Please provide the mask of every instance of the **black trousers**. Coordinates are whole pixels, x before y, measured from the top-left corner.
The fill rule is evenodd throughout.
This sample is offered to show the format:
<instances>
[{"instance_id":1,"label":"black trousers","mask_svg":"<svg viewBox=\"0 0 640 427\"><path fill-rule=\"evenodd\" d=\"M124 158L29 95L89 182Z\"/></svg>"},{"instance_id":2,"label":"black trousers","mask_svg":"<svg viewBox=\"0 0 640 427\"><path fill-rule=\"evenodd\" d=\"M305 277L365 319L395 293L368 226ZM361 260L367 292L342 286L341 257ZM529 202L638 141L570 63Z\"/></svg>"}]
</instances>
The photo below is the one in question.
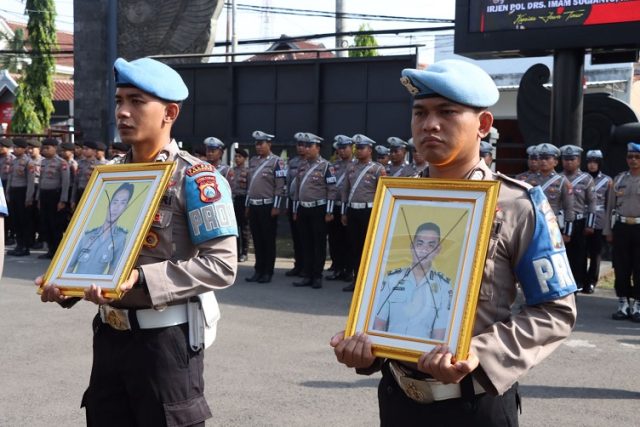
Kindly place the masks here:
<instances>
[{"instance_id":1,"label":"black trousers","mask_svg":"<svg viewBox=\"0 0 640 427\"><path fill-rule=\"evenodd\" d=\"M333 220L328 225L328 238L330 255L335 271L339 273L343 271L350 272L353 270L353 263L351 257L350 241L347 234L347 229L341 222L341 206L334 206L333 214L334 214Z\"/></svg>"},{"instance_id":2,"label":"black trousers","mask_svg":"<svg viewBox=\"0 0 640 427\"><path fill-rule=\"evenodd\" d=\"M5 241L5 243L7 238L12 238L16 235L15 234L12 226L13 218L11 214L10 215L4 218L4 225ZM8 190L7 184L7 180L2 180L2 186L4 190Z\"/></svg>"},{"instance_id":3,"label":"black trousers","mask_svg":"<svg viewBox=\"0 0 640 427\"><path fill-rule=\"evenodd\" d=\"M100 426L138 427L145 426L204 426L204 421L212 416L203 394L204 389L203 366L204 351L193 352L188 343L188 328L186 324L163 328L128 331L118 331L101 322L97 315L93 322L94 331L93 346L93 363L89 386L82 399L82 406L86 408L87 426Z\"/></svg>"},{"instance_id":4,"label":"black trousers","mask_svg":"<svg viewBox=\"0 0 640 427\"><path fill-rule=\"evenodd\" d=\"M13 219L13 226L15 231L16 241L16 249L28 249L31 244L29 237L32 234L33 226L32 220L25 205L26 199L26 187L13 187L9 189L9 214Z\"/></svg>"},{"instance_id":5,"label":"black trousers","mask_svg":"<svg viewBox=\"0 0 640 427\"><path fill-rule=\"evenodd\" d=\"M246 196L242 195L236 195L233 199L235 215L239 233L237 241L237 254L247 255L248 251L250 235L249 225L245 210L246 210L245 204Z\"/></svg>"},{"instance_id":6,"label":"black trousers","mask_svg":"<svg viewBox=\"0 0 640 427\"><path fill-rule=\"evenodd\" d=\"M322 274L326 258L327 234L327 225L325 221L326 205L307 208L300 206L297 211L297 224L301 232L304 232L304 239L301 239L303 255L303 277L315 279L322 278Z\"/></svg>"},{"instance_id":7,"label":"black trousers","mask_svg":"<svg viewBox=\"0 0 640 427\"><path fill-rule=\"evenodd\" d=\"M249 206L249 222L255 250L255 254L256 260L254 268L258 275L273 275L275 262L276 246L277 222L277 217L271 216L272 204L267 205Z\"/></svg>"},{"instance_id":8,"label":"black trousers","mask_svg":"<svg viewBox=\"0 0 640 427\"><path fill-rule=\"evenodd\" d=\"M614 286L617 296L631 298L640 299L640 224L625 224L617 222L613 229L613 264L615 276Z\"/></svg>"},{"instance_id":9,"label":"black trousers","mask_svg":"<svg viewBox=\"0 0 640 427\"><path fill-rule=\"evenodd\" d=\"M602 250L604 242L603 233L602 235L603 229L595 229L593 234L586 237L586 246L588 261L588 266L586 274L586 283L598 284L597 283L599 279L600 266L602 255Z\"/></svg>"},{"instance_id":10,"label":"black trousers","mask_svg":"<svg viewBox=\"0 0 640 427\"><path fill-rule=\"evenodd\" d=\"M380 425L384 427L404 426L427 426L440 427L449 426L454 427L471 426L475 427L494 426L504 426L513 427L518 426L518 409L520 402L517 383L501 396L493 396L486 393L474 396L469 399L460 398L434 402L430 404L419 403L406 396L385 365L382 370L383 376L378 388L378 393L380 416Z\"/></svg>"},{"instance_id":11,"label":"black trousers","mask_svg":"<svg viewBox=\"0 0 640 427\"><path fill-rule=\"evenodd\" d=\"M371 208L357 209L348 208L347 213L347 229L351 247L351 258L353 262L354 272L354 277L357 276L359 269L369 221L371 214Z\"/></svg>"},{"instance_id":12,"label":"black trousers","mask_svg":"<svg viewBox=\"0 0 640 427\"><path fill-rule=\"evenodd\" d=\"M573 229L570 240L566 245L566 250L571 270L578 286L578 288L582 288L585 284L586 264L586 238L584 232L586 221L585 219L573 221Z\"/></svg>"},{"instance_id":13,"label":"black trousers","mask_svg":"<svg viewBox=\"0 0 640 427\"><path fill-rule=\"evenodd\" d=\"M288 219L291 231L294 255L294 269L303 272L304 270L304 258L303 247L302 234L300 226L298 221L293 221L293 208L292 205L288 211ZM290 203L294 203L291 200Z\"/></svg>"},{"instance_id":14,"label":"black trousers","mask_svg":"<svg viewBox=\"0 0 640 427\"><path fill-rule=\"evenodd\" d=\"M66 220L66 214L65 209L58 211L58 204L61 192L60 190L40 190L40 213L41 229L48 246L48 253L54 254L57 249L62 237L64 231Z\"/></svg>"}]
</instances>

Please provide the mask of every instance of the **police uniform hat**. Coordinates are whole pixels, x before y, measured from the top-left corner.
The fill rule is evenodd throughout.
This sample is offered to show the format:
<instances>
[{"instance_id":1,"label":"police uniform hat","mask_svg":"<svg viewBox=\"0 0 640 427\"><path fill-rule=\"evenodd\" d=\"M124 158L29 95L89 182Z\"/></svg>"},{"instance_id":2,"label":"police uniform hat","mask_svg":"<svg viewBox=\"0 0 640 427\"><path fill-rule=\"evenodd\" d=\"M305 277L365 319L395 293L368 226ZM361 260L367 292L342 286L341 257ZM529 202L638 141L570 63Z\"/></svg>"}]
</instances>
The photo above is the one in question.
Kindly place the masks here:
<instances>
[{"instance_id":1,"label":"police uniform hat","mask_svg":"<svg viewBox=\"0 0 640 427\"><path fill-rule=\"evenodd\" d=\"M587 150L586 157L588 159L603 159L603 154L601 150L589 150L588 152Z\"/></svg>"},{"instance_id":2,"label":"police uniform hat","mask_svg":"<svg viewBox=\"0 0 640 427\"><path fill-rule=\"evenodd\" d=\"M107 147L106 146L103 142L98 141L98 142L94 143L96 144L96 150L103 151L105 151Z\"/></svg>"},{"instance_id":3,"label":"police uniform hat","mask_svg":"<svg viewBox=\"0 0 640 427\"><path fill-rule=\"evenodd\" d=\"M495 104L499 98L499 92L492 78L482 69L471 62L454 59L437 61L424 70L410 69L403 69L400 81L417 100L432 97L443 97L460 104L472 107L486 108Z\"/></svg>"},{"instance_id":4,"label":"police uniform hat","mask_svg":"<svg viewBox=\"0 0 640 427\"><path fill-rule=\"evenodd\" d=\"M532 146L527 147L526 152L528 157L532 157L537 158L538 154L537 147L536 145L532 145Z\"/></svg>"},{"instance_id":5,"label":"police uniform hat","mask_svg":"<svg viewBox=\"0 0 640 427\"><path fill-rule=\"evenodd\" d=\"M128 152L130 148L130 146L122 142L114 142L112 145L112 149L123 152Z\"/></svg>"},{"instance_id":6,"label":"police uniform hat","mask_svg":"<svg viewBox=\"0 0 640 427\"><path fill-rule=\"evenodd\" d=\"M42 145L42 143L38 140L34 138L27 140L27 145L33 147L40 148Z\"/></svg>"},{"instance_id":7,"label":"police uniform hat","mask_svg":"<svg viewBox=\"0 0 640 427\"><path fill-rule=\"evenodd\" d=\"M128 87L133 86L149 94L166 101L180 102L187 98L189 93L187 88L182 78L177 72L167 65L154 59L148 58L141 58L128 62L122 58L118 58L114 64L115 84L119 87Z\"/></svg>"},{"instance_id":8,"label":"police uniform hat","mask_svg":"<svg viewBox=\"0 0 640 427\"><path fill-rule=\"evenodd\" d=\"M84 141L83 143L83 147L92 149L97 150L98 150L98 142L90 140L88 141Z\"/></svg>"},{"instance_id":9,"label":"police uniform hat","mask_svg":"<svg viewBox=\"0 0 640 427\"><path fill-rule=\"evenodd\" d=\"M245 158L246 158L250 155L248 153L245 149L239 148L237 148L235 151L235 153L240 155Z\"/></svg>"},{"instance_id":10,"label":"police uniform hat","mask_svg":"<svg viewBox=\"0 0 640 427\"><path fill-rule=\"evenodd\" d=\"M493 147L491 143L484 141L480 141L480 147L479 151L481 156L484 155L493 153Z\"/></svg>"},{"instance_id":11,"label":"police uniform hat","mask_svg":"<svg viewBox=\"0 0 640 427\"><path fill-rule=\"evenodd\" d=\"M215 137L206 137L203 142L206 148L206 149L213 150L217 149L224 150L225 146L223 142L219 139Z\"/></svg>"},{"instance_id":12,"label":"police uniform hat","mask_svg":"<svg viewBox=\"0 0 640 427\"><path fill-rule=\"evenodd\" d=\"M14 146L20 148L26 148L27 146L27 140L24 138L15 138L13 142Z\"/></svg>"},{"instance_id":13,"label":"police uniform hat","mask_svg":"<svg viewBox=\"0 0 640 427\"><path fill-rule=\"evenodd\" d=\"M55 138L44 138L42 142L42 146L56 146L56 148L59 144L59 140Z\"/></svg>"},{"instance_id":14,"label":"police uniform hat","mask_svg":"<svg viewBox=\"0 0 640 427\"><path fill-rule=\"evenodd\" d=\"M71 151L74 150L75 146L75 144L70 142L62 142L60 145L61 149L66 151L69 150Z\"/></svg>"},{"instance_id":15,"label":"police uniform hat","mask_svg":"<svg viewBox=\"0 0 640 427\"><path fill-rule=\"evenodd\" d=\"M321 144L324 140L324 139L312 133L306 132L305 133L305 141L306 143L310 143Z\"/></svg>"},{"instance_id":16,"label":"police uniform hat","mask_svg":"<svg viewBox=\"0 0 640 427\"><path fill-rule=\"evenodd\" d=\"M583 151L581 147L573 145L565 145L559 148L559 149L563 157L579 157Z\"/></svg>"},{"instance_id":17,"label":"police uniform hat","mask_svg":"<svg viewBox=\"0 0 640 427\"><path fill-rule=\"evenodd\" d=\"M390 154L390 149L386 147L381 145L377 145L375 148L376 153L381 156L386 156Z\"/></svg>"},{"instance_id":18,"label":"police uniform hat","mask_svg":"<svg viewBox=\"0 0 640 427\"><path fill-rule=\"evenodd\" d=\"M0 138L0 145L4 147L10 148L13 147L13 142L11 139L7 138Z\"/></svg>"},{"instance_id":19,"label":"police uniform hat","mask_svg":"<svg viewBox=\"0 0 640 427\"><path fill-rule=\"evenodd\" d=\"M627 152L640 152L640 143L630 142L627 145Z\"/></svg>"},{"instance_id":20,"label":"police uniform hat","mask_svg":"<svg viewBox=\"0 0 640 427\"><path fill-rule=\"evenodd\" d=\"M353 145L353 141L351 137L345 135L339 134L334 137L334 140L338 147L343 147L349 145Z\"/></svg>"},{"instance_id":21,"label":"police uniform hat","mask_svg":"<svg viewBox=\"0 0 640 427\"><path fill-rule=\"evenodd\" d=\"M388 137L387 141L391 148L402 148L406 149L408 145L407 142L397 137Z\"/></svg>"},{"instance_id":22,"label":"police uniform hat","mask_svg":"<svg viewBox=\"0 0 640 427\"><path fill-rule=\"evenodd\" d=\"M416 149L416 147L414 143L413 137L411 138L409 138L408 142L407 140L407 145L409 149L414 150Z\"/></svg>"},{"instance_id":23,"label":"police uniform hat","mask_svg":"<svg viewBox=\"0 0 640 427\"><path fill-rule=\"evenodd\" d=\"M257 141L270 141L276 136L268 134L259 130L255 130L252 134L253 139Z\"/></svg>"},{"instance_id":24,"label":"police uniform hat","mask_svg":"<svg viewBox=\"0 0 640 427\"><path fill-rule=\"evenodd\" d=\"M537 151L539 156L548 155L559 157L560 155L560 150L555 146L549 143L543 143L538 145L536 151Z\"/></svg>"},{"instance_id":25,"label":"police uniform hat","mask_svg":"<svg viewBox=\"0 0 640 427\"><path fill-rule=\"evenodd\" d=\"M357 134L352 137L353 142L357 145L367 145L372 146L376 144L375 141L366 136L362 134Z\"/></svg>"},{"instance_id":26,"label":"police uniform hat","mask_svg":"<svg viewBox=\"0 0 640 427\"><path fill-rule=\"evenodd\" d=\"M294 134L294 138L297 143L304 143L305 141L305 133L303 132L298 132Z\"/></svg>"}]
</instances>

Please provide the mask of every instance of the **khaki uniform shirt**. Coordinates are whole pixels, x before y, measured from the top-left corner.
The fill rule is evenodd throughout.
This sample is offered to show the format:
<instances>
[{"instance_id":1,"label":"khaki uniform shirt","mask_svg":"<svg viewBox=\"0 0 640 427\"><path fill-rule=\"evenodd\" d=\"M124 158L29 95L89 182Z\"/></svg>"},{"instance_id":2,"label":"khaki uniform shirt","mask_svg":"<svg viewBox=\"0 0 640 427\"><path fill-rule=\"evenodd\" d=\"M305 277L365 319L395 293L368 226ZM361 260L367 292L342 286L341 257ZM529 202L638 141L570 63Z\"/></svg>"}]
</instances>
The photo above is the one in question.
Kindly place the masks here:
<instances>
[{"instance_id":1,"label":"khaki uniform shirt","mask_svg":"<svg viewBox=\"0 0 640 427\"><path fill-rule=\"evenodd\" d=\"M617 220L618 216L634 218L640 218L640 176L632 176L628 171L619 174L614 178L612 191L609 192L607 207L607 214L605 220L606 227L602 230L604 235L610 235L614 224L612 221Z\"/></svg>"},{"instance_id":2,"label":"khaki uniform shirt","mask_svg":"<svg viewBox=\"0 0 640 427\"><path fill-rule=\"evenodd\" d=\"M2 182L6 182L8 178L13 160L15 159L15 155L9 152L5 155L0 157L0 178Z\"/></svg>"},{"instance_id":3,"label":"khaki uniform shirt","mask_svg":"<svg viewBox=\"0 0 640 427\"><path fill-rule=\"evenodd\" d=\"M285 187L286 169L283 160L271 153L267 157L263 158L259 156L252 157L249 164L249 172L247 198L247 203L249 206L249 200L254 199L273 199L273 208L279 208L281 200L285 195Z\"/></svg>"},{"instance_id":4,"label":"khaki uniform shirt","mask_svg":"<svg viewBox=\"0 0 640 427\"><path fill-rule=\"evenodd\" d=\"M247 192L248 174L248 168L245 166L237 166L233 168L233 178L230 182L232 192L234 196L246 196Z\"/></svg>"},{"instance_id":5,"label":"khaki uniform shirt","mask_svg":"<svg viewBox=\"0 0 640 427\"><path fill-rule=\"evenodd\" d=\"M218 165L214 165L220 174L230 183L233 181L233 169L228 165L220 163L216 164Z\"/></svg>"},{"instance_id":6,"label":"khaki uniform shirt","mask_svg":"<svg viewBox=\"0 0 640 427\"><path fill-rule=\"evenodd\" d=\"M379 163L372 161L365 163L357 161L347 166L346 176L342 190L343 213L344 213L348 203L372 203L374 198L378 180L381 176L386 176L386 172L384 166Z\"/></svg>"},{"instance_id":7,"label":"khaki uniform shirt","mask_svg":"<svg viewBox=\"0 0 640 427\"><path fill-rule=\"evenodd\" d=\"M394 165L393 163L389 163L386 167L386 172L387 176L396 177L407 177L414 176L415 174L414 170L411 165L407 162L403 162L402 164L398 165Z\"/></svg>"},{"instance_id":8,"label":"khaki uniform shirt","mask_svg":"<svg viewBox=\"0 0 640 427\"><path fill-rule=\"evenodd\" d=\"M188 298L208 291L225 288L233 284L237 270L236 227L234 211L228 184L212 166L181 150L175 141L170 141L157 157L161 161L176 161L177 165L143 245L136 265L142 267L148 289L134 289L126 293L122 299L111 304L116 307L127 308L138 308L161 307L185 302ZM213 189L220 198L204 204L201 208L190 210L189 201L210 195L190 180L199 176L192 171L204 168L213 174L214 180L202 181L202 185L207 184L209 190ZM199 233L206 233L205 225L198 226L199 220L208 218L206 227L218 236L195 244L190 236L194 229ZM123 161L128 164L132 160L130 153ZM204 209L208 211L204 214L199 213ZM226 230L220 234L216 230Z\"/></svg>"},{"instance_id":9,"label":"khaki uniform shirt","mask_svg":"<svg viewBox=\"0 0 640 427\"><path fill-rule=\"evenodd\" d=\"M575 219L573 190L569 181L562 175L552 171L549 175L545 176L539 172L529 178L528 183L534 186L541 186L549 202L556 217L558 217L561 211L564 216L564 222L571 222Z\"/></svg>"},{"instance_id":10,"label":"khaki uniform shirt","mask_svg":"<svg viewBox=\"0 0 640 427\"><path fill-rule=\"evenodd\" d=\"M574 200L573 210L575 215L575 219L587 218L586 226L592 229L595 220L596 204L596 199L594 191L594 183L593 179L589 173L578 170L574 174L570 175L563 173L563 174L570 182L573 190Z\"/></svg>"},{"instance_id":11,"label":"khaki uniform shirt","mask_svg":"<svg viewBox=\"0 0 640 427\"><path fill-rule=\"evenodd\" d=\"M10 166L7 186L7 190L11 188L27 187L28 166L30 158L27 154L24 154L20 156L15 156Z\"/></svg>"},{"instance_id":12,"label":"khaki uniform shirt","mask_svg":"<svg viewBox=\"0 0 640 427\"><path fill-rule=\"evenodd\" d=\"M42 158L41 169L40 186L39 184L37 199L40 200L40 191L45 190L61 190L60 202L64 203L68 202L70 179L70 171L67 161L56 155L50 159Z\"/></svg>"},{"instance_id":13,"label":"khaki uniform shirt","mask_svg":"<svg viewBox=\"0 0 640 427\"><path fill-rule=\"evenodd\" d=\"M336 205L342 206L342 190L346 180L347 174L348 166L355 163L354 158L349 160L338 160L332 164L334 169L336 178L336 187L337 191L336 196Z\"/></svg>"},{"instance_id":14,"label":"khaki uniform shirt","mask_svg":"<svg viewBox=\"0 0 640 427\"><path fill-rule=\"evenodd\" d=\"M78 162L77 173L73 184L72 191L72 200L75 200L78 192L84 190L88 183L95 166L104 164L108 163L106 161L102 161L95 159L90 160L82 158Z\"/></svg>"},{"instance_id":15,"label":"khaki uniform shirt","mask_svg":"<svg viewBox=\"0 0 640 427\"><path fill-rule=\"evenodd\" d=\"M596 213L595 217L594 228L601 230L605 227L608 196L613 185L613 179L599 171L594 180L594 192L596 200Z\"/></svg>"},{"instance_id":16,"label":"khaki uniform shirt","mask_svg":"<svg viewBox=\"0 0 640 427\"><path fill-rule=\"evenodd\" d=\"M529 181L531 177L535 176L536 173L529 170L526 171L516 175L515 178L516 179L525 182L530 183Z\"/></svg>"},{"instance_id":17,"label":"khaki uniform shirt","mask_svg":"<svg viewBox=\"0 0 640 427\"><path fill-rule=\"evenodd\" d=\"M298 202L315 202L323 200L326 201L327 213L333 213L333 202L337 197L336 179L334 167L326 160L319 156L311 161L304 161L300 163L293 188L292 200L295 200L294 207L294 213L298 211Z\"/></svg>"},{"instance_id":18,"label":"khaki uniform shirt","mask_svg":"<svg viewBox=\"0 0 640 427\"><path fill-rule=\"evenodd\" d=\"M296 179L298 173L298 169L304 161L301 156L297 156L287 161L286 178L286 193L289 200L292 200L293 188L297 183Z\"/></svg>"},{"instance_id":19,"label":"khaki uniform shirt","mask_svg":"<svg viewBox=\"0 0 640 427\"><path fill-rule=\"evenodd\" d=\"M29 201L35 200L37 188L39 184L40 180L41 168L41 164L43 159L42 155L37 158L30 158L28 165L27 183L27 187L26 200Z\"/></svg>"}]
</instances>

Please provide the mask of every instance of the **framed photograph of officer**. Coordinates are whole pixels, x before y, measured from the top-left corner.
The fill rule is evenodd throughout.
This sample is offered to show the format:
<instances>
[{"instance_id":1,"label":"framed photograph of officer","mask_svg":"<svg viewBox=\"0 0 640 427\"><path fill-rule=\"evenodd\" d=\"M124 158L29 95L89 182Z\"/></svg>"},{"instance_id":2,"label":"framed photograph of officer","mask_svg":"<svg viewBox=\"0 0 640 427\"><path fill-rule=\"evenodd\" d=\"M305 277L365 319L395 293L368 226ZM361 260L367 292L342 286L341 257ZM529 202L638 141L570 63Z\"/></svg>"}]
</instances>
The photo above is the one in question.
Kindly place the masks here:
<instances>
[{"instance_id":1,"label":"framed photograph of officer","mask_svg":"<svg viewBox=\"0 0 640 427\"><path fill-rule=\"evenodd\" d=\"M492 181L446 180L383 177L378 185L361 264L345 334L349 336L365 332L371 339L375 356L416 362L422 353L430 351L437 345L448 345L458 360L467 358L475 317L475 312L497 199L499 183Z\"/></svg>"},{"instance_id":2,"label":"framed photograph of officer","mask_svg":"<svg viewBox=\"0 0 640 427\"><path fill-rule=\"evenodd\" d=\"M153 222L162 222L171 219L158 217L156 211L169 182L175 163L154 163L107 165L97 166L91 176L90 180L44 278L44 283L52 283L59 287L65 296L84 296L84 290L94 284L103 288L106 298L119 298L121 293L119 287L129 275L143 244L153 245L154 235L149 230Z\"/></svg>"}]
</instances>

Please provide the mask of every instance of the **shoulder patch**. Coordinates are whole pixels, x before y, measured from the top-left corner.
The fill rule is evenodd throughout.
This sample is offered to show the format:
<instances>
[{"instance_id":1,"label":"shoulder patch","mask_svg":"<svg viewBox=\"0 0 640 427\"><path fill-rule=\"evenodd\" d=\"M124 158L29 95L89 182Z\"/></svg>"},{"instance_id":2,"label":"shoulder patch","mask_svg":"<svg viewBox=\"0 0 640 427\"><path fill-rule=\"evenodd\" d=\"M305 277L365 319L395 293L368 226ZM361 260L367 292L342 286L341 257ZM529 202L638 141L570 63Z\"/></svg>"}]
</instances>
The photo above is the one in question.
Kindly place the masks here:
<instances>
[{"instance_id":1,"label":"shoulder patch","mask_svg":"<svg viewBox=\"0 0 640 427\"><path fill-rule=\"evenodd\" d=\"M194 165L186 170L185 173L187 176L191 177L195 175L199 174L203 172L213 172L215 168L214 167L213 165L206 163L201 163Z\"/></svg>"}]
</instances>

